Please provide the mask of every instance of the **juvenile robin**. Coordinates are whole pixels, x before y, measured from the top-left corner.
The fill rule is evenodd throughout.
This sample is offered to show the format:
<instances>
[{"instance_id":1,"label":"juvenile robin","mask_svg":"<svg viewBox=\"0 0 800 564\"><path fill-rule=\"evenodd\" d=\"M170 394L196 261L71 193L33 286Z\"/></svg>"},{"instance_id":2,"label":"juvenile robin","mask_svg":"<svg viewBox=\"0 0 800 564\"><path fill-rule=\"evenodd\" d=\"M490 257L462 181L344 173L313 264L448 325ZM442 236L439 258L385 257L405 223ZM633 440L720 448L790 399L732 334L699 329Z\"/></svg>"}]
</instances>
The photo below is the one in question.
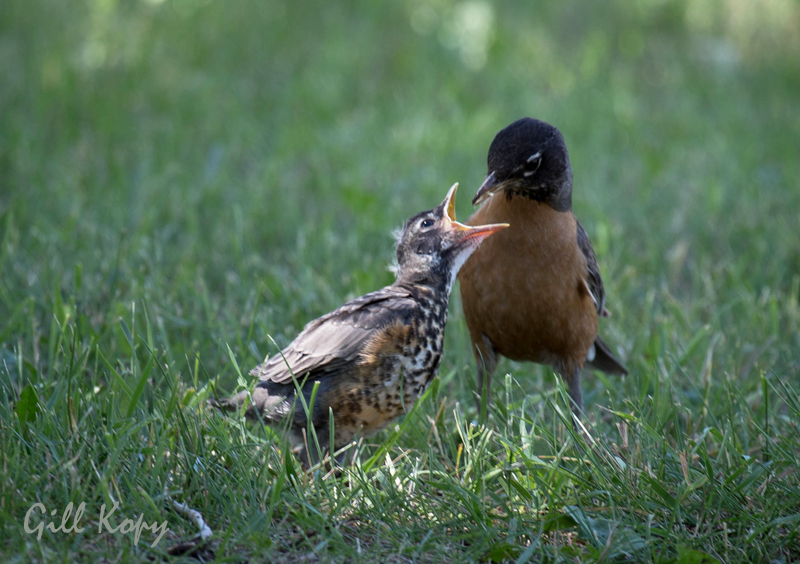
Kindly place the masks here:
<instances>
[{"instance_id":1,"label":"juvenile robin","mask_svg":"<svg viewBox=\"0 0 800 564\"><path fill-rule=\"evenodd\" d=\"M572 172L565 141L557 128L538 120L524 117L497 133L488 151L488 175L473 199L473 205L484 203L466 222L472 225L507 221L511 227L491 239L475 252L459 274L462 303L477 363L478 389L489 401L491 376L496 367L498 355L519 361L529 361L552 366L566 382L574 413L579 417L582 411L581 371L586 363L609 374L627 374L627 369L598 336L598 316L607 317L604 288L595 255L587 234L572 212Z\"/></svg>"},{"instance_id":2,"label":"juvenile robin","mask_svg":"<svg viewBox=\"0 0 800 564\"><path fill-rule=\"evenodd\" d=\"M450 291L460 268L486 237L505 228L506 224L467 226L455 221L454 197L458 186L454 184L439 207L415 215L404 224L396 249L396 281L391 285L353 300L330 313L308 323L293 343L249 372L260 379L252 394L243 392L224 402L222 406L229 409L248 405L248 416L261 416L268 425L288 425L291 441L301 448L301 459L306 467L312 462L304 448L312 439L304 436L309 418L297 395L298 389L311 409L310 418L322 449L329 445L331 413L333 422L333 446L336 451L359 435L368 437L408 410L429 385L440 364ZM312 407L311 394L316 381L319 385Z\"/></svg>"}]
</instances>

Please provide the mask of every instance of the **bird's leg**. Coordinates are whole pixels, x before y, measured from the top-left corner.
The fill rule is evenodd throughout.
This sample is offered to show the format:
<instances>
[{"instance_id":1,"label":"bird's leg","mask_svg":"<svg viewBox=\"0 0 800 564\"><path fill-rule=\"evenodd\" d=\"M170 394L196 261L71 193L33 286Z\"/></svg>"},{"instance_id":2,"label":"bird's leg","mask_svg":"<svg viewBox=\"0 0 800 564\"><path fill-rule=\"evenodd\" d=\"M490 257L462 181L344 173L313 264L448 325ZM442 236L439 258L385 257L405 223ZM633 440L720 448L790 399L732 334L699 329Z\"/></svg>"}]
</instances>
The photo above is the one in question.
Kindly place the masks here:
<instances>
[{"instance_id":1,"label":"bird's leg","mask_svg":"<svg viewBox=\"0 0 800 564\"><path fill-rule=\"evenodd\" d=\"M490 403L490 391L491 373L487 373L481 358L476 353L477 375L477 393L476 397L477 403L477 407L481 420L484 420Z\"/></svg>"},{"instance_id":2,"label":"bird's leg","mask_svg":"<svg viewBox=\"0 0 800 564\"><path fill-rule=\"evenodd\" d=\"M304 445L297 454L298 457L301 464L301 467L304 471L308 471L312 465L308 450Z\"/></svg>"},{"instance_id":3,"label":"bird's leg","mask_svg":"<svg viewBox=\"0 0 800 564\"><path fill-rule=\"evenodd\" d=\"M312 458L310 454L313 450L308 443L309 438L305 428L297 426L299 427L291 427L289 430L289 439L292 446L290 450L296 455L300 462L302 469L307 471L313 463Z\"/></svg>"},{"instance_id":4,"label":"bird's leg","mask_svg":"<svg viewBox=\"0 0 800 564\"><path fill-rule=\"evenodd\" d=\"M301 461L303 462L305 469L309 469L314 466L325 460L329 450L329 430L327 424L316 425L316 423L313 428L314 433L308 432L307 428L303 427L304 441L303 450L301 453Z\"/></svg>"},{"instance_id":5,"label":"bird's leg","mask_svg":"<svg viewBox=\"0 0 800 564\"><path fill-rule=\"evenodd\" d=\"M581 418L583 414L583 408L581 382L582 366L580 363L563 362L557 367L560 374L567 384L568 394L570 398L570 405L572 412L575 416L576 420L572 421L576 429L578 429L577 420Z\"/></svg>"},{"instance_id":6,"label":"bird's leg","mask_svg":"<svg viewBox=\"0 0 800 564\"><path fill-rule=\"evenodd\" d=\"M475 356L477 369L477 402L478 412L483 420L491 402L491 382L492 376L497 364L497 356L493 346L489 340L485 335L481 335L480 342L474 343L473 351Z\"/></svg>"},{"instance_id":7,"label":"bird's leg","mask_svg":"<svg viewBox=\"0 0 800 564\"><path fill-rule=\"evenodd\" d=\"M353 458L352 454L354 450L352 448L342 452L337 455L334 458L336 465L342 468L351 464Z\"/></svg>"}]
</instances>

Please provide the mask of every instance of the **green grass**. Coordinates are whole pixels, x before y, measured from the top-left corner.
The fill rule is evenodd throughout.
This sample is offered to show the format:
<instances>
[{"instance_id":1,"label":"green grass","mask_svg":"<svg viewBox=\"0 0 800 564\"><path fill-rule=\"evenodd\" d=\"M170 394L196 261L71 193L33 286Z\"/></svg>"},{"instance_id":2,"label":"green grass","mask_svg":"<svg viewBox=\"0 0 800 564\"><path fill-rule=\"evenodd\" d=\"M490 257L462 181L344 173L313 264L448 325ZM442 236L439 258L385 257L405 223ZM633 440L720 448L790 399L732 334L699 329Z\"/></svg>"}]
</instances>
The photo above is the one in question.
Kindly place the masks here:
<instances>
[{"instance_id":1,"label":"green grass","mask_svg":"<svg viewBox=\"0 0 800 564\"><path fill-rule=\"evenodd\" d=\"M538 562L788 562L800 560L800 242L800 62L800 11L794 2L692 4L678 1L533 4L405 0L393 3L354 2L82 1L6 0L0 4L0 464L0 557L5 562L165 560L167 548L194 535L197 528L171 510L165 493L199 511L214 531L210 555L221 561ZM204 399L250 384L246 370L293 338L305 322L391 280L392 230L413 214L439 203L452 182L461 181L458 212L468 216L470 197L484 176L486 150L496 130L526 114L557 124L567 139L575 174L574 208L595 244L613 314L600 331L626 359L632 374L624 379L587 374L584 387L591 442L572 434L562 389L548 369L503 361L494 382L495 407L481 423L473 402L474 370L459 300L453 299L441 375L411 415L360 445L358 462L340 475L304 474L272 431L205 410ZM24 515L37 502L60 515L69 502L86 502L82 533L25 533ZM155 549L148 530L136 546L131 535L98 531L100 506L120 501L116 516L168 523L169 531Z\"/></svg>"}]
</instances>

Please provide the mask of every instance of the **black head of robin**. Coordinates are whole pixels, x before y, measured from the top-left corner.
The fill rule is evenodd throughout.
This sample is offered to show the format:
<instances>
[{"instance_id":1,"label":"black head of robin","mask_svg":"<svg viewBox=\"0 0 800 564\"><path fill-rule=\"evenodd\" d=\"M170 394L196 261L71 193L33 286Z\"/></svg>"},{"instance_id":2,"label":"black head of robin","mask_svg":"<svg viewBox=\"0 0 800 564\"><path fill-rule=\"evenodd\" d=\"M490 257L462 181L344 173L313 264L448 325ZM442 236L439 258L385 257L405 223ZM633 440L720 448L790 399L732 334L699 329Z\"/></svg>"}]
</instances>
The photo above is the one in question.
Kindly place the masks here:
<instances>
[{"instance_id":1,"label":"black head of robin","mask_svg":"<svg viewBox=\"0 0 800 564\"><path fill-rule=\"evenodd\" d=\"M504 224L468 226L455 221L454 199L457 185L453 185L440 206L416 215L404 224L397 247L396 281L391 285L348 302L334 311L308 323L291 344L249 372L260 379L252 393L244 392L222 403L221 408L234 409L248 405L248 415L262 418L267 424L287 426L306 466L330 444L328 437L332 435L334 450L341 449L359 435L367 437L410 408L432 380L441 359L450 290L460 267L486 237L508 226ZM307 431L310 420L321 448L317 451ZM312 406L311 399L315 385L317 389Z\"/></svg>"},{"instance_id":2,"label":"black head of robin","mask_svg":"<svg viewBox=\"0 0 800 564\"><path fill-rule=\"evenodd\" d=\"M506 127L496 135L490 146L487 159L489 173L473 199L473 204L477 205L495 193L502 190L509 199L515 194L537 201L546 202L558 211L565 211L571 208L572 185L572 172L568 152L563 136L557 128L542 121L529 118L523 118Z\"/></svg>"},{"instance_id":3,"label":"black head of robin","mask_svg":"<svg viewBox=\"0 0 800 564\"><path fill-rule=\"evenodd\" d=\"M509 125L495 136L488 153L489 172L472 203L483 204L466 223L474 224L509 222L511 226L477 250L460 273L462 303L478 367L478 386L488 400L490 377L499 356L553 366L565 379L576 415L582 412L581 372L586 363L609 373L626 374L626 369L597 335L598 317L607 315L603 284L596 258L587 234L575 217L571 209L572 173L565 141L557 128L539 120L524 118Z\"/></svg>"}]
</instances>

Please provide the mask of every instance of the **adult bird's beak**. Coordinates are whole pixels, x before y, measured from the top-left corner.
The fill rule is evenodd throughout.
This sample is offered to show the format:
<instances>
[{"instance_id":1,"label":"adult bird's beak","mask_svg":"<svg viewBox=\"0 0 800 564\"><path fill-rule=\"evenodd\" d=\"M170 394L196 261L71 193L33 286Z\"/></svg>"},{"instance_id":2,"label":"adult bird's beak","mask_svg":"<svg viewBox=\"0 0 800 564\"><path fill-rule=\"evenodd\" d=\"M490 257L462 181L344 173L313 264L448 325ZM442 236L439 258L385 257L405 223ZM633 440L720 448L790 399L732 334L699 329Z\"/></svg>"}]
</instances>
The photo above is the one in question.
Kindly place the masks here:
<instances>
[{"instance_id":1,"label":"adult bird's beak","mask_svg":"<svg viewBox=\"0 0 800 564\"><path fill-rule=\"evenodd\" d=\"M472 200L472 204L476 205L482 202L492 196L499 186L494 170L488 174L483 183L478 190Z\"/></svg>"},{"instance_id":2,"label":"adult bird's beak","mask_svg":"<svg viewBox=\"0 0 800 564\"><path fill-rule=\"evenodd\" d=\"M449 235L452 241L452 246L460 246L471 240L477 246L482 240L496 232L509 227L507 223L490 224L478 226L469 226L456 221L455 206L455 195L459 183L455 183L450 189L445 199L441 204L445 212L443 215L443 227L445 231L449 231Z\"/></svg>"}]
</instances>

